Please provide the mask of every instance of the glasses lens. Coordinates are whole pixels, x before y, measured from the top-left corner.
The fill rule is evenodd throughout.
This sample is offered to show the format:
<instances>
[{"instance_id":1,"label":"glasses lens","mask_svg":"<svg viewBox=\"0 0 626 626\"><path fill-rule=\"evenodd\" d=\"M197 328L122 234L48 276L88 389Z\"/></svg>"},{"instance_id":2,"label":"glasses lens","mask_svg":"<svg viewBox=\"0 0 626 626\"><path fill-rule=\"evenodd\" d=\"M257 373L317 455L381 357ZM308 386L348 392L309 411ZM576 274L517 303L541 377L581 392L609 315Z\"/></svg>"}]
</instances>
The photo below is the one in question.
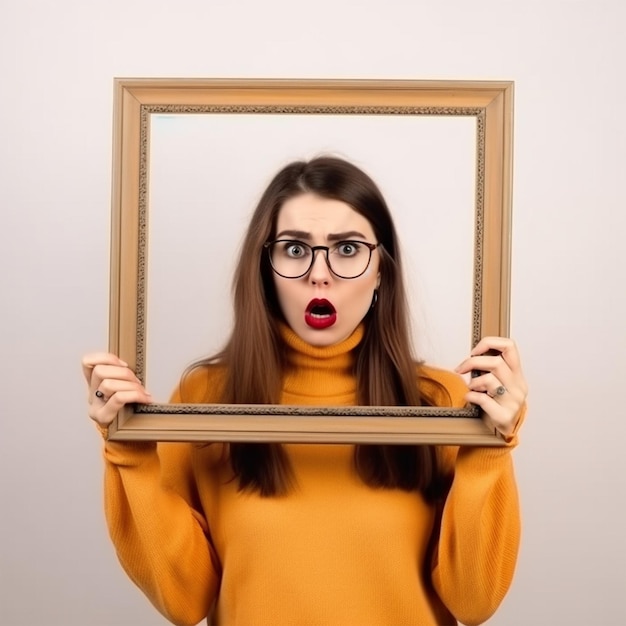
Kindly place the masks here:
<instances>
[{"instance_id":1,"label":"glasses lens","mask_svg":"<svg viewBox=\"0 0 626 626\"><path fill-rule=\"evenodd\" d=\"M270 254L270 258L272 266L277 273L288 278L295 278L303 275L308 272L312 259L313 252L309 245L298 241L280 240L274 242L269 246Z\"/></svg>"},{"instance_id":2,"label":"glasses lens","mask_svg":"<svg viewBox=\"0 0 626 626\"><path fill-rule=\"evenodd\" d=\"M342 241L330 248L322 247L315 247L315 249L303 242L288 240L279 240L270 244L269 248L271 264L277 273L288 278L297 278L306 274L312 266L314 252L319 250L323 255L328 251L326 258L333 273L342 278L353 278L359 276L367 269L371 256L371 250L365 243L356 241Z\"/></svg>"},{"instance_id":3,"label":"glasses lens","mask_svg":"<svg viewBox=\"0 0 626 626\"><path fill-rule=\"evenodd\" d=\"M349 278L357 277L365 271L369 263L371 255L371 249L362 242L354 241L343 241L330 248L328 257L331 268L334 273L340 277Z\"/></svg>"}]
</instances>

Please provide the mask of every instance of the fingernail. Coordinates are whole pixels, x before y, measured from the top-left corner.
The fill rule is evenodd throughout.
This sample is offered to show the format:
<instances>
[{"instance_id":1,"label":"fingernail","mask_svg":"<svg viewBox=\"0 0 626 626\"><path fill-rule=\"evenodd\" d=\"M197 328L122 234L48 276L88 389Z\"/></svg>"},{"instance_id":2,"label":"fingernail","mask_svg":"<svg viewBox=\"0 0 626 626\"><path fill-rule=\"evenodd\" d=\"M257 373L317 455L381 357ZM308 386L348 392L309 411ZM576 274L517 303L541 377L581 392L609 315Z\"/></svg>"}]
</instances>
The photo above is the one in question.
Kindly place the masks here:
<instances>
[{"instance_id":1,"label":"fingernail","mask_svg":"<svg viewBox=\"0 0 626 626\"><path fill-rule=\"evenodd\" d=\"M128 367L128 363L127 363L124 361L120 359L119 360L120 365L127 367Z\"/></svg>"}]
</instances>

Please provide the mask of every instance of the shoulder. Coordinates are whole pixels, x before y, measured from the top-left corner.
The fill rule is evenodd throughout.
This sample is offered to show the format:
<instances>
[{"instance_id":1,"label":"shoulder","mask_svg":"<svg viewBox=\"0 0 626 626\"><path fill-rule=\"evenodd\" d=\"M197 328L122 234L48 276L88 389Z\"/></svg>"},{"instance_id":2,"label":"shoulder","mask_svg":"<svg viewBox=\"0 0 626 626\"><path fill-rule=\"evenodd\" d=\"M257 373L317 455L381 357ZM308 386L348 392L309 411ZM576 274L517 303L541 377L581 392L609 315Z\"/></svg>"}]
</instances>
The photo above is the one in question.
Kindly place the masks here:
<instances>
[{"instance_id":1,"label":"shoulder","mask_svg":"<svg viewBox=\"0 0 626 626\"><path fill-rule=\"evenodd\" d=\"M220 402L226 379L226 368L220 364L206 363L202 363L193 366L184 372L171 398L171 403L187 403L191 404L202 403L216 403Z\"/></svg>"},{"instance_id":2,"label":"shoulder","mask_svg":"<svg viewBox=\"0 0 626 626\"><path fill-rule=\"evenodd\" d=\"M421 391L432 400L435 406L450 406L459 408L465 406L466 402L464 398L468 390L466 383L461 376L452 371L424 364L420 364L417 368L418 382Z\"/></svg>"}]
</instances>

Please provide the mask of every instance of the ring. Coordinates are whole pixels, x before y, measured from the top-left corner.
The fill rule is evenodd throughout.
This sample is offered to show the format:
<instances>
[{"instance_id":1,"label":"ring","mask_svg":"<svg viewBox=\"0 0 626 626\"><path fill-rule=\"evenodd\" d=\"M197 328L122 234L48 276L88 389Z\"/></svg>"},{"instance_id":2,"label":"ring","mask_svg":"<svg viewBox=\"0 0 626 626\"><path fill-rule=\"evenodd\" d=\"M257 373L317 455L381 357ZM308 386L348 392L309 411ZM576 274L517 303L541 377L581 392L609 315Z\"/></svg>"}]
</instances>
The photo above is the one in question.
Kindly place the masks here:
<instances>
[{"instance_id":1,"label":"ring","mask_svg":"<svg viewBox=\"0 0 626 626\"><path fill-rule=\"evenodd\" d=\"M98 390L95 391L95 396L99 399L103 399L104 397L104 395L102 391Z\"/></svg>"},{"instance_id":2,"label":"ring","mask_svg":"<svg viewBox=\"0 0 626 626\"><path fill-rule=\"evenodd\" d=\"M507 391L505 387L501 385L497 387L493 393L493 394L488 393L487 391L487 395L492 398L496 398L496 397L504 395Z\"/></svg>"}]
</instances>

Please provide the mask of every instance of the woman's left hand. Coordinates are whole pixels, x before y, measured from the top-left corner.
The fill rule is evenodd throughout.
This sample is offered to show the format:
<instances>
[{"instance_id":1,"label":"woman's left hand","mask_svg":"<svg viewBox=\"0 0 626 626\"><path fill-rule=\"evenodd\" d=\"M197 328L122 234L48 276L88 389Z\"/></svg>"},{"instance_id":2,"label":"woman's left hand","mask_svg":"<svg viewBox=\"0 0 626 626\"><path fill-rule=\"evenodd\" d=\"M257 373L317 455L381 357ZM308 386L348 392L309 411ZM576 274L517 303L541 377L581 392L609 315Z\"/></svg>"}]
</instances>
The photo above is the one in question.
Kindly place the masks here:
<instances>
[{"instance_id":1,"label":"woman's left hand","mask_svg":"<svg viewBox=\"0 0 626 626\"><path fill-rule=\"evenodd\" d=\"M481 407L485 414L485 419L505 437L512 435L518 420L520 411L526 400L528 389L522 370L517 346L512 339L499 337L484 337L471 352L471 356L456 368L457 373L462 374L478 371L480 374L471 378L468 384L470 390L465 397L466 401Z\"/></svg>"}]
</instances>

